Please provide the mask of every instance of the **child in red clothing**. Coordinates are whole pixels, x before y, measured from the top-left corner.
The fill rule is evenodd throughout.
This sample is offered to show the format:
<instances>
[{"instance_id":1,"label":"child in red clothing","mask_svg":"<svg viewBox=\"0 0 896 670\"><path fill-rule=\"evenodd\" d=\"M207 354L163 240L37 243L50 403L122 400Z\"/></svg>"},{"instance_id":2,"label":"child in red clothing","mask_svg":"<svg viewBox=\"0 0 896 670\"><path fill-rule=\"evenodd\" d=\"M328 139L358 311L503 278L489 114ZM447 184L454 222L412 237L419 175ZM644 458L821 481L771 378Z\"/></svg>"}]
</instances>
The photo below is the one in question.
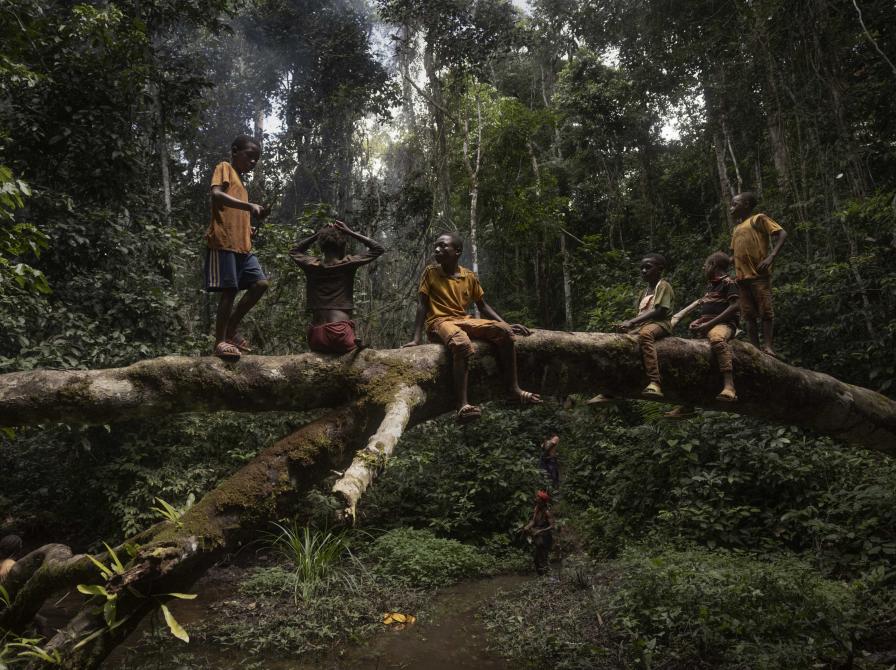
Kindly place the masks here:
<instances>
[{"instance_id":1,"label":"child in red clothing","mask_svg":"<svg viewBox=\"0 0 896 670\"><path fill-rule=\"evenodd\" d=\"M309 347L313 352L343 354L358 348L360 342L355 335L355 323L352 319L354 280L357 269L373 261L385 252L384 247L375 241L349 229L342 221L334 221L299 243L289 254L306 275L307 283L306 296L308 309L312 314L312 322L308 331ZM361 255L346 255L347 236L360 241L368 248ZM316 241L322 251L323 257L308 255L307 251Z\"/></svg>"}]
</instances>

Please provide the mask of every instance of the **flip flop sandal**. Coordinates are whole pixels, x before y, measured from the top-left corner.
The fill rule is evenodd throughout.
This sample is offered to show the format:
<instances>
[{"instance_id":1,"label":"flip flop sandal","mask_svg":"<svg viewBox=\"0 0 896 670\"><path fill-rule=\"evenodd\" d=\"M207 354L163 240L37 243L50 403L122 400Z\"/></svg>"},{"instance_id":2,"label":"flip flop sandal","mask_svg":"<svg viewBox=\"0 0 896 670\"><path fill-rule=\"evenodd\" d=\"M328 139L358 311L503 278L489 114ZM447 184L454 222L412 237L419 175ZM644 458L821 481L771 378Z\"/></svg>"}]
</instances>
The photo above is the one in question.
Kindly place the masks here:
<instances>
[{"instance_id":1,"label":"flip flop sandal","mask_svg":"<svg viewBox=\"0 0 896 670\"><path fill-rule=\"evenodd\" d=\"M463 425L478 420L481 416L481 409L475 405L467 404L459 409L456 415L456 423Z\"/></svg>"},{"instance_id":2,"label":"flip flop sandal","mask_svg":"<svg viewBox=\"0 0 896 670\"><path fill-rule=\"evenodd\" d=\"M716 396L716 400L721 402L732 403L738 402L738 398L736 394L730 395L725 394L721 393Z\"/></svg>"},{"instance_id":3,"label":"flip flop sandal","mask_svg":"<svg viewBox=\"0 0 896 670\"><path fill-rule=\"evenodd\" d=\"M228 342L224 341L217 344L214 351L214 355L228 362L238 361L241 357L239 349L234 345Z\"/></svg>"},{"instance_id":4,"label":"flip flop sandal","mask_svg":"<svg viewBox=\"0 0 896 670\"><path fill-rule=\"evenodd\" d=\"M646 396L660 398L665 397L661 389L657 383L651 383L642 391L641 395Z\"/></svg>"},{"instance_id":5,"label":"flip flop sandal","mask_svg":"<svg viewBox=\"0 0 896 670\"><path fill-rule=\"evenodd\" d=\"M538 395L532 392L524 391L520 391L517 397L521 405L533 405L540 404L543 402Z\"/></svg>"},{"instance_id":6,"label":"flip flop sandal","mask_svg":"<svg viewBox=\"0 0 896 670\"><path fill-rule=\"evenodd\" d=\"M235 335L227 340L227 344L228 343L238 348L242 352L247 353L251 353L253 350L246 339L246 338L239 334L235 334Z\"/></svg>"}]
</instances>

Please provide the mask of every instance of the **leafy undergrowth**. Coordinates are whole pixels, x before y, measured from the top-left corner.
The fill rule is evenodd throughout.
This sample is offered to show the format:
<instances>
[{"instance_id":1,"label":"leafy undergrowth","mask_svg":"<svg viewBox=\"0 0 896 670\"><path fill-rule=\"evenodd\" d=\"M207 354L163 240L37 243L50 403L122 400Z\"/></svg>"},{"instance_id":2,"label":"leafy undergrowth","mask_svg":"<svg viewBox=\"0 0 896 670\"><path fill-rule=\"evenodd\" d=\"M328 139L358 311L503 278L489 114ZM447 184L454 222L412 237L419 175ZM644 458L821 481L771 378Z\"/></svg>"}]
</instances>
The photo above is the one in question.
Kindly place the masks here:
<instances>
[{"instance_id":1,"label":"leafy undergrowth","mask_svg":"<svg viewBox=\"0 0 896 670\"><path fill-rule=\"evenodd\" d=\"M522 669L593 670L629 667L680 669L709 668L783 670L844 667L888 669L887 655L873 653L874 638L869 636L892 611L890 603L879 600L876 585L865 580L848 583L822 578L809 563L790 557L760 559L741 553L703 549L654 551L641 547L618 560L599 563L580 562L575 568L564 570L560 580L537 580L495 599L484 616L495 648L510 656Z\"/></svg>"}]
</instances>

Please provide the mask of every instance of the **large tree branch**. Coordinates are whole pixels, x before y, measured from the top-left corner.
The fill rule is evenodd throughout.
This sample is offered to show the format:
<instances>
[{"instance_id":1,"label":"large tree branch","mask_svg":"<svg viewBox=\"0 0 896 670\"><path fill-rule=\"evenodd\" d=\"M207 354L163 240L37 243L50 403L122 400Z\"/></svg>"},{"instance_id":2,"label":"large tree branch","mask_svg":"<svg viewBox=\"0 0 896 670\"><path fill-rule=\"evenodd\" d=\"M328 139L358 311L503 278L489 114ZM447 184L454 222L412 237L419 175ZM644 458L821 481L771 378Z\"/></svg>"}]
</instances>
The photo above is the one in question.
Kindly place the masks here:
<instances>
[{"instance_id":1,"label":"large tree branch","mask_svg":"<svg viewBox=\"0 0 896 670\"><path fill-rule=\"evenodd\" d=\"M393 452L411 417L412 410L424 400L424 394L418 385L401 386L395 395L395 399L386 407L386 413L379 427L363 450L359 451L348 468L334 485L332 490L334 494L340 497L343 504L343 518L354 520L358 502Z\"/></svg>"},{"instance_id":2,"label":"large tree branch","mask_svg":"<svg viewBox=\"0 0 896 670\"><path fill-rule=\"evenodd\" d=\"M334 405L351 398L371 399L383 405L400 384L416 383L427 397L414 411L415 421L453 408L450 368L443 346L429 345L400 350L370 350L337 358L310 354L282 357L247 356L234 365L211 358L168 357L144 361L126 368L90 371L37 371L0 375L0 425L13 426L52 422L91 423L192 411L235 410L239 411L300 410ZM774 422L801 426L891 454L896 453L896 403L881 394L776 360L741 342L732 342L739 403L729 406L714 401L721 382L706 341L667 338L657 345L667 400L750 415ZM637 398L645 383L636 337L623 335L537 331L530 337L516 339L521 377L543 394L611 392L619 396ZM489 345L479 344L471 368L471 387L477 399L500 398L504 386Z\"/></svg>"},{"instance_id":3,"label":"large tree branch","mask_svg":"<svg viewBox=\"0 0 896 670\"><path fill-rule=\"evenodd\" d=\"M109 594L116 594L117 618L125 622L111 630L94 602L89 602L49 641L47 649L61 652L64 668L96 668L111 650L133 630L145 614L155 608L168 592L185 591L224 552L237 550L243 543L257 539L258 529L279 518L296 513L308 491L332 470L345 468L366 435L369 415L377 411L376 405L352 403L332 412L273 444L193 506L176 522L160 523L129 540L128 544L140 544L135 557L129 561L123 546L116 551L126 565L124 572L103 580L96 566L84 556L73 557L64 545L48 545L22 558L13 568L6 583L13 599L12 606L0 613L0 630L22 631L49 595L75 587L79 583L101 583ZM78 648L78 643L95 632L100 633ZM109 556L102 555L97 559L109 565Z\"/></svg>"}]
</instances>

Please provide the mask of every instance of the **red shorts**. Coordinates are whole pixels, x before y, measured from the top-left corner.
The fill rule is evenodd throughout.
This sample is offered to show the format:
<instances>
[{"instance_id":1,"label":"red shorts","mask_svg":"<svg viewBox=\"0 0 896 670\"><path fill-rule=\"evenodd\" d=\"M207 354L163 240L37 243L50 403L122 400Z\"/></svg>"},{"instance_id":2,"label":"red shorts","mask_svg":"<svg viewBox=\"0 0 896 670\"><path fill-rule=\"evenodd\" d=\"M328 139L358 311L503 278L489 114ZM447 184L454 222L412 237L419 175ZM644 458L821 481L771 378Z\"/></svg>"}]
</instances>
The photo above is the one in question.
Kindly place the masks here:
<instances>
[{"instance_id":1,"label":"red shorts","mask_svg":"<svg viewBox=\"0 0 896 670\"><path fill-rule=\"evenodd\" d=\"M308 330L308 340L310 349L315 352L324 353L342 354L350 352L356 348L356 336L354 330L355 325L354 321L340 321L317 325L311 325Z\"/></svg>"}]
</instances>

